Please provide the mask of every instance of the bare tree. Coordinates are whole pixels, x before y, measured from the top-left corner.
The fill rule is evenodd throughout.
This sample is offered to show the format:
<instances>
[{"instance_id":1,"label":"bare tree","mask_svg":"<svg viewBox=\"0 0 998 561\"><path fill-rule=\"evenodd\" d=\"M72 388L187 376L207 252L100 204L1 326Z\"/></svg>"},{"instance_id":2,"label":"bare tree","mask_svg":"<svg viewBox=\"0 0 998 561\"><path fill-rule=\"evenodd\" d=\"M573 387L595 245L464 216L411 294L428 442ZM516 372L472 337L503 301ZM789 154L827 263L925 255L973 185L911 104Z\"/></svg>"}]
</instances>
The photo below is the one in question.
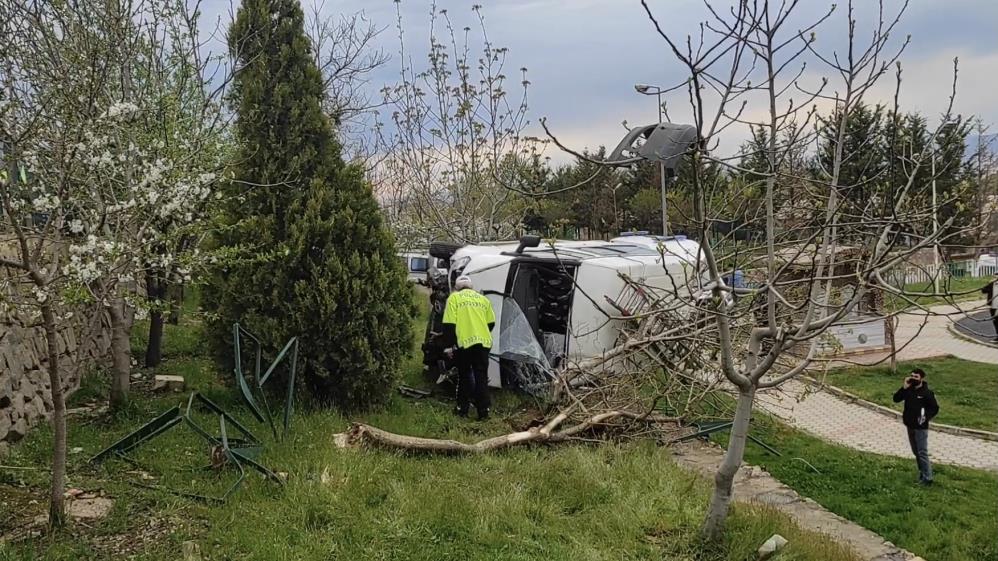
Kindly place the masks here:
<instances>
[{"instance_id":1,"label":"bare tree","mask_svg":"<svg viewBox=\"0 0 998 561\"><path fill-rule=\"evenodd\" d=\"M472 8L478 20L476 38L470 26L456 31L447 11L431 5L428 67L421 71L414 66L404 37L401 8L398 17L400 82L384 90L386 109L390 111L390 128L383 129L387 154L378 171L382 201L414 235L423 239L441 237L467 242L509 238L518 229L524 213L509 185L517 185L522 163L528 159L537 145L523 134L528 124L526 68L519 68L519 95L508 90L507 61L508 49L494 45L488 36L480 5ZM480 52L474 53L476 39L481 42Z\"/></svg>"},{"instance_id":2,"label":"bare tree","mask_svg":"<svg viewBox=\"0 0 998 561\"><path fill-rule=\"evenodd\" d=\"M389 61L389 54L375 44L379 36L384 30L367 18L364 12L335 16L323 15L325 3L314 4L306 27L313 43L316 63L322 73L327 96L325 110L330 117L346 150L348 159L369 161L369 166L374 166L381 156L378 135L370 133L377 121L377 111L384 102L375 96L370 88L371 76Z\"/></svg>"},{"instance_id":3,"label":"bare tree","mask_svg":"<svg viewBox=\"0 0 998 561\"><path fill-rule=\"evenodd\" d=\"M735 473L741 464L756 393L787 383L820 361L821 345L834 327L866 322L859 313L872 290L905 295L907 290L886 280L889 272L917 250L939 242L939 233L924 234L910 247L899 244L901 227L926 224L934 214L914 196L916 173L929 160L928 148L915 156L906 183L859 201L849 200L848 193L877 178L864 178L854 185L841 182L842 165L859 156L862 147L847 148L845 136L853 113L873 87L895 66L908 40L890 44L906 5L890 17L882 7L866 43L861 46L852 2L846 7L846 51L822 53L814 32L831 20L834 7L804 26L798 23L799 2L742 1L726 13L708 3L709 19L701 26L700 35L679 42L663 29L646 1L642 3L657 32L688 73L686 92L692 121L701 139L688 154L694 162L704 159L736 169L736 163L715 154L718 134L732 126L749 125L766 129L768 144L763 151L769 170L763 174L763 214L758 220L765 239L761 245L738 248L741 259L711 241L712 212L709 186L697 184L701 174L695 174L696 219L699 224L705 269L717 298L702 310L713 317L719 339L718 366L735 391L737 404L727 452L715 478L715 488L703 529L705 537L717 540L726 520ZM788 176L783 165L786 157L818 139L799 125L812 123L818 103L830 104L835 128L830 162L811 178ZM803 185L812 211L810 227L787 230L778 225L778 194L790 181ZM832 77L808 87L804 75L807 59L823 64ZM725 271L737 268L752 270L754 283L751 288L734 287ZM953 121L952 100L939 128ZM751 110L757 101L765 111Z\"/></svg>"}]
</instances>

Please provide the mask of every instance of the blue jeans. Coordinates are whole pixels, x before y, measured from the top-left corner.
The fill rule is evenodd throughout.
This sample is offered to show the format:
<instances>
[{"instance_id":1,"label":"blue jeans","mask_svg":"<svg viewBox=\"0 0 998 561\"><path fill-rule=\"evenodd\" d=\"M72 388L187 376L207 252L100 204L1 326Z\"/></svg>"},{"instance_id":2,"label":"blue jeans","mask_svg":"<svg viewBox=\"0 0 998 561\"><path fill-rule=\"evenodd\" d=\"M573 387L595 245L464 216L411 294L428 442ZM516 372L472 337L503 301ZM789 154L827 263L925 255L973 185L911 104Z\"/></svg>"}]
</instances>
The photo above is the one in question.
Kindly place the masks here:
<instances>
[{"instance_id":1,"label":"blue jeans","mask_svg":"<svg viewBox=\"0 0 998 561\"><path fill-rule=\"evenodd\" d=\"M915 429L908 427L907 432L912 451L916 458L919 472L919 480L923 482L931 482L933 479L932 469L928 453L928 429Z\"/></svg>"}]
</instances>

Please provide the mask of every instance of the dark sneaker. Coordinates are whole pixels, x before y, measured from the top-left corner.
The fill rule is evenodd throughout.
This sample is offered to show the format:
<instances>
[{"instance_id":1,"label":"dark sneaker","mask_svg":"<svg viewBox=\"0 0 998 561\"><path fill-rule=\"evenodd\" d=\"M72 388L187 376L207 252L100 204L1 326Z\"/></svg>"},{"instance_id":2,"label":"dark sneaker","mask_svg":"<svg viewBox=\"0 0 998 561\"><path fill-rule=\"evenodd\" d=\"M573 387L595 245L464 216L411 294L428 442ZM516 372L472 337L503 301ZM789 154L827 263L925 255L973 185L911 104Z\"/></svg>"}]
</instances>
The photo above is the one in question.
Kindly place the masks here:
<instances>
[{"instance_id":1,"label":"dark sneaker","mask_svg":"<svg viewBox=\"0 0 998 561\"><path fill-rule=\"evenodd\" d=\"M459 407L455 407L454 412L456 416L463 418L467 418L468 416L468 410L466 409L462 409Z\"/></svg>"},{"instance_id":2,"label":"dark sneaker","mask_svg":"<svg viewBox=\"0 0 998 561\"><path fill-rule=\"evenodd\" d=\"M933 480L920 480L919 483L922 486L926 486L926 487L934 485L933 484Z\"/></svg>"},{"instance_id":3,"label":"dark sneaker","mask_svg":"<svg viewBox=\"0 0 998 561\"><path fill-rule=\"evenodd\" d=\"M489 410L487 409L478 413L478 420L480 421L484 421L488 419L489 417Z\"/></svg>"}]
</instances>

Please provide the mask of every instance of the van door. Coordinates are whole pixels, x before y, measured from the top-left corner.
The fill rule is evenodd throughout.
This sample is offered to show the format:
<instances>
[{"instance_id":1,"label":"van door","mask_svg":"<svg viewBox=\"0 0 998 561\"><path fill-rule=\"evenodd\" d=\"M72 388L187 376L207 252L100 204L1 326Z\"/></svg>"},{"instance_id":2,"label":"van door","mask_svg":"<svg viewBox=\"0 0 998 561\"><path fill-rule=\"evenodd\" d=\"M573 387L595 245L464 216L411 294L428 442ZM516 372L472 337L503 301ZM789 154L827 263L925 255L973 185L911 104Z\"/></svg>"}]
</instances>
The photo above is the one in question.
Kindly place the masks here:
<instances>
[{"instance_id":1,"label":"van door","mask_svg":"<svg viewBox=\"0 0 998 561\"><path fill-rule=\"evenodd\" d=\"M504 294L500 291L506 284L510 268L509 261L476 271L463 273L471 278L475 289L487 297L492 305L496 320L492 333L493 343L493 355L490 360L489 373L489 385L493 387L502 387L499 364L497 356L498 352L499 334L502 318L503 298Z\"/></svg>"}]
</instances>

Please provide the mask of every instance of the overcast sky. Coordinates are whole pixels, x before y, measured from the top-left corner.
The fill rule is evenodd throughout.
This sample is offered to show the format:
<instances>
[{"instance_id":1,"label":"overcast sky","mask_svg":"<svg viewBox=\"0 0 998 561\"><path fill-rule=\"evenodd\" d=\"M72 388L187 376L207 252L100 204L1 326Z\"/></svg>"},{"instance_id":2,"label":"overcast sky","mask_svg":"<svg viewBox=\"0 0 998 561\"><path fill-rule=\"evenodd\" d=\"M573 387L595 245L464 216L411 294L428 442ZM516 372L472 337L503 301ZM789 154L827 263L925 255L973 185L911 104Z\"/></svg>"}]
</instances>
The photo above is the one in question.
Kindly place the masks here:
<instances>
[{"instance_id":1,"label":"overcast sky","mask_svg":"<svg viewBox=\"0 0 998 561\"><path fill-rule=\"evenodd\" d=\"M684 77L682 70L652 26L638 0L438 0L438 8L446 8L458 28L476 23L470 5L482 4L490 37L496 45L509 47L508 66L513 77L520 66L529 68L531 120L546 117L552 130L574 148L615 145L623 133L622 120L632 125L656 121L655 99L634 93L634 83L672 85ZM935 116L944 111L951 86L953 57L961 59L956 110L965 115L977 115L998 132L998 0L913 0L895 35L895 48L910 34L912 42L903 54L904 84L901 101L904 108ZM372 78L373 90L397 80L398 65L394 0L318 0L324 13L331 15L363 12L384 31L377 41L394 58ZM652 0L648 1L667 32L683 39L708 15L701 0ZM401 0L409 50L415 57L425 53L430 0ZM845 41L845 0L840 0L837 14L818 30L817 45L824 53L843 48ZM875 1L859 0L857 35L868 36L876 24ZM824 0L800 0L798 25L825 12L831 3ZM229 0L203 0L206 19L228 21ZM887 76L869 98L871 102L889 102L894 90L894 76ZM672 120L683 120L683 94L670 99ZM747 132L733 129L724 144L736 148ZM811 79L825 73L813 60L808 67ZM888 11L896 11L902 2L887 0ZM715 0L714 6L727 6L733 1ZM564 160L551 150L548 154L558 161ZM304 0L307 12L314 1Z\"/></svg>"}]
</instances>

